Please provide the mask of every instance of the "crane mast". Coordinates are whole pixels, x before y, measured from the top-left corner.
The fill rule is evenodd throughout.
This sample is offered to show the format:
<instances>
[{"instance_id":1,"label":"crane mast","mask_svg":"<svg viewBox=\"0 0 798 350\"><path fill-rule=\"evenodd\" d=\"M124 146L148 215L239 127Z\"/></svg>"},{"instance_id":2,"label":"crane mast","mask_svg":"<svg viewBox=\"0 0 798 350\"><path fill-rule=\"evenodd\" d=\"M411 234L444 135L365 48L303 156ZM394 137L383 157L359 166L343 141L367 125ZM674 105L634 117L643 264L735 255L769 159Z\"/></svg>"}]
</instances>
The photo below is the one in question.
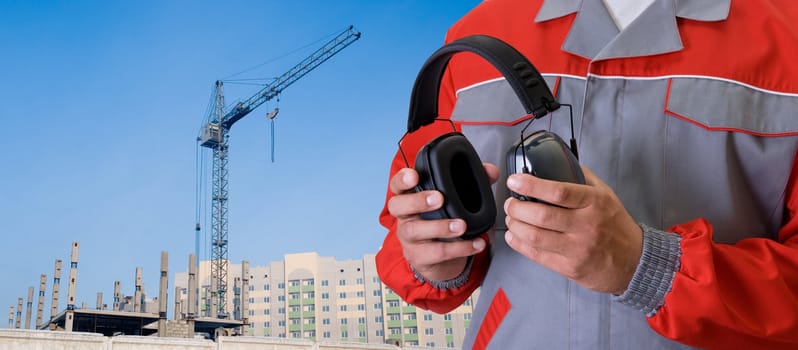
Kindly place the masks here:
<instances>
[{"instance_id":1,"label":"crane mast","mask_svg":"<svg viewBox=\"0 0 798 350\"><path fill-rule=\"evenodd\" d=\"M228 168L229 133L232 126L262 104L276 97L286 88L360 38L360 33L355 30L353 25L344 30L310 55L247 99L238 103L228 111L224 111L223 81L216 81L213 105L206 122L202 127L198 141L202 147L211 149L213 153L211 216L211 285L211 298L216 301L210 310L210 317L229 318L226 309L228 269ZM195 230L200 231L198 222Z\"/></svg>"}]
</instances>

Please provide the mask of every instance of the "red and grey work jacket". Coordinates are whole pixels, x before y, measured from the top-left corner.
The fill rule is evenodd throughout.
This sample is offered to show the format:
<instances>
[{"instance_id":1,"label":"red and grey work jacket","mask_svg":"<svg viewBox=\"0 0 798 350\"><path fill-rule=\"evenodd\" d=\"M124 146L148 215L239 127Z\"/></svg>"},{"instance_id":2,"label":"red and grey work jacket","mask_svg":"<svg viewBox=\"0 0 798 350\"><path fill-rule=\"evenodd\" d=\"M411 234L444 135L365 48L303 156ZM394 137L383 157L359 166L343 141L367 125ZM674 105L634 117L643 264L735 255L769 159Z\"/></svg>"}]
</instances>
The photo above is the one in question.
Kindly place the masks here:
<instances>
[{"instance_id":1,"label":"red and grey work jacket","mask_svg":"<svg viewBox=\"0 0 798 350\"><path fill-rule=\"evenodd\" d=\"M487 234L491 248L474 259L463 286L444 290L415 278L395 234L395 219L384 209L380 221L390 231L376 259L381 279L408 302L437 312L446 312L460 305L478 286L482 291L463 347L475 349L672 349L685 348L798 349L798 166L795 161L798 142L798 2L787 0L732 1L728 0L657 0L620 33L601 0L540 1L485 0L450 29L447 41L474 34L488 34L502 39L521 51L541 72L560 103L573 104L575 132L582 162L613 188L632 216L646 228L643 258L637 272L645 270L623 298L589 291L525 258L507 246L499 229ZM505 226L502 205L508 194L505 185L505 153L517 139L527 117L508 84L494 68L473 54L457 54L450 63L441 88L440 115L450 117L475 146L482 160L497 165L503 172L494 189L499 214L496 227ZM448 123L435 123L406 138L402 148L411 161L422 144L452 129ZM534 123L530 129L549 129L568 139L571 124L565 107ZM391 175L406 165L398 155L393 161Z\"/></svg>"}]
</instances>

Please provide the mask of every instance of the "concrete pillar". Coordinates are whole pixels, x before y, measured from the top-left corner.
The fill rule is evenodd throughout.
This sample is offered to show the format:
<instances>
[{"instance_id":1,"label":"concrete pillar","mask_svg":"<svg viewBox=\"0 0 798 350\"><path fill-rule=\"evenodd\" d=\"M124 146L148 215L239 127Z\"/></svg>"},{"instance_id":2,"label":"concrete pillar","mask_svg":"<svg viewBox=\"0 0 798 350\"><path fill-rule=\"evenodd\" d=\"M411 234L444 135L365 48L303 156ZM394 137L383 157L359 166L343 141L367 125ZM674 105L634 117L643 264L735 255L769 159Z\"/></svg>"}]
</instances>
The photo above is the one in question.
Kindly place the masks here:
<instances>
[{"instance_id":1,"label":"concrete pillar","mask_svg":"<svg viewBox=\"0 0 798 350\"><path fill-rule=\"evenodd\" d=\"M67 310L74 310L75 306L75 297L76 283L78 262L79 244L78 242L73 242L72 247L71 259L70 270L70 276L68 288Z\"/></svg>"},{"instance_id":2,"label":"concrete pillar","mask_svg":"<svg viewBox=\"0 0 798 350\"><path fill-rule=\"evenodd\" d=\"M46 275L41 273L40 278L40 285L38 297L37 310L37 314L36 319L35 328L38 329L43 326L44 301L46 289Z\"/></svg>"},{"instance_id":3,"label":"concrete pillar","mask_svg":"<svg viewBox=\"0 0 798 350\"><path fill-rule=\"evenodd\" d=\"M174 320L182 320L184 311L183 310L183 304L181 298L181 289L179 286L175 286L174 298L175 302L174 309Z\"/></svg>"},{"instance_id":4,"label":"concrete pillar","mask_svg":"<svg viewBox=\"0 0 798 350\"><path fill-rule=\"evenodd\" d=\"M24 329L30 329L32 314L33 305L34 287L29 287L28 292L26 307L25 325Z\"/></svg>"},{"instance_id":5,"label":"concrete pillar","mask_svg":"<svg viewBox=\"0 0 798 350\"><path fill-rule=\"evenodd\" d=\"M218 318L218 283L217 279L212 277L211 279L210 294L211 298L210 317L213 318Z\"/></svg>"},{"instance_id":6,"label":"concrete pillar","mask_svg":"<svg viewBox=\"0 0 798 350\"><path fill-rule=\"evenodd\" d=\"M79 246L79 242L73 242L72 248L69 285L68 289L67 310L65 316L65 331L71 332L73 329L75 302L75 297L76 283L78 260Z\"/></svg>"},{"instance_id":7,"label":"concrete pillar","mask_svg":"<svg viewBox=\"0 0 798 350\"><path fill-rule=\"evenodd\" d=\"M15 326L16 330L21 328L22 320L21 322L22 316L23 302L23 298L21 297L19 298L18 299L18 304L16 314Z\"/></svg>"},{"instance_id":8,"label":"concrete pillar","mask_svg":"<svg viewBox=\"0 0 798 350\"><path fill-rule=\"evenodd\" d=\"M135 281L134 304L134 312L141 312L142 285L142 268L137 266L136 270Z\"/></svg>"},{"instance_id":9,"label":"concrete pillar","mask_svg":"<svg viewBox=\"0 0 798 350\"><path fill-rule=\"evenodd\" d=\"M11 330L14 326L14 306L10 306L9 311L9 316L7 328Z\"/></svg>"},{"instance_id":10,"label":"concrete pillar","mask_svg":"<svg viewBox=\"0 0 798 350\"><path fill-rule=\"evenodd\" d=\"M197 278L197 274L196 255L191 254L189 258L189 269L187 297L187 319L193 319L198 316L197 311L198 297Z\"/></svg>"},{"instance_id":11,"label":"concrete pillar","mask_svg":"<svg viewBox=\"0 0 798 350\"><path fill-rule=\"evenodd\" d=\"M249 280L250 276L249 267L249 261L247 260L242 261L241 283L241 312L240 310L242 325L241 334L247 334L247 332L249 321Z\"/></svg>"},{"instance_id":12,"label":"concrete pillar","mask_svg":"<svg viewBox=\"0 0 798 350\"><path fill-rule=\"evenodd\" d=\"M166 327L167 305L168 272L168 253L162 250L161 255L160 280L159 293L159 308L158 313L159 317L158 324L158 337L166 337Z\"/></svg>"},{"instance_id":13,"label":"concrete pillar","mask_svg":"<svg viewBox=\"0 0 798 350\"><path fill-rule=\"evenodd\" d=\"M186 316L188 327L186 337L189 338L193 338L194 334L195 318L198 316L197 311L197 303L199 295L197 284L197 268L198 270L197 257L195 254L190 254L189 259L189 265L188 272L189 270L188 282Z\"/></svg>"},{"instance_id":14,"label":"concrete pillar","mask_svg":"<svg viewBox=\"0 0 798 350\"><path fill-rule=\"evenodd\" d=\"M97 294L96 305L96 310L102 310L103 308L103 294L102 292L98 292Z\"/></svg>"},{"instance_id":15,"label":"concrete pillar","mask_svg":"<svg viewBox=\"0 0 798 350\"><path fill-rule=\"evenodd\" d=\"M62 261L58 258L55 262L54 274L53 283L53 291L51 305L50 322L57 316L58 311L59 297L61 270ZM54 324L51 323L50 329L54 331Z\"/></svg>"},{"instance_id":16,"label":"concrete pillar","mask_svg":"<svg viewBox=\"0 0 798 350\"><path fill-rule=\"evenodd\" d=\"M114 282L114 289L113 306L113 310L116 311L120 311L120 310L121 288L119 279L118 280Z\"/></svg>"}]
</instances>

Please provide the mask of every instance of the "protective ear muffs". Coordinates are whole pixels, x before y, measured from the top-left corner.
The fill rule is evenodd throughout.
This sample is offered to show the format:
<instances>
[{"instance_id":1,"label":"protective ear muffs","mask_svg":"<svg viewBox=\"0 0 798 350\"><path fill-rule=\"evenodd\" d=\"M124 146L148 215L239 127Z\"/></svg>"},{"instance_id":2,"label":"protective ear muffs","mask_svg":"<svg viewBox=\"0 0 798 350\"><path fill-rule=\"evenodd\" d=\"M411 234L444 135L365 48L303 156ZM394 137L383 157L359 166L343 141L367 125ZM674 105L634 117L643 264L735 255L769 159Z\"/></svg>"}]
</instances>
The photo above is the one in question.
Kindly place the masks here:
<instances>
[{"instance_id":1,"label":"protective ear muffs","mask_svg":"<svg viewBox=\"0 0 798 350\"><path fill-rule=\"evenodd\" d=\"M455 130L451 133L440 136L424 146L417 155L415 166L420 178L416 191L437 190L444 195L444 205L438 210L421 214L424 219L443 219L462 218L468 227L460 239L471 239L487 231L496 221L496 207L489 181L476 151L464 135ZM462 38L445 45L433 53L423 65L417 77L412 91L407 129L408 134L437 120L439 88L445 69L453 55L460 52L470 52L478 55L493 65L505 78L516 94L527 113L539 118L560 107L539 72L522 54L501 40L486 35L476 35Z\"/></svg>"}]
</instances>

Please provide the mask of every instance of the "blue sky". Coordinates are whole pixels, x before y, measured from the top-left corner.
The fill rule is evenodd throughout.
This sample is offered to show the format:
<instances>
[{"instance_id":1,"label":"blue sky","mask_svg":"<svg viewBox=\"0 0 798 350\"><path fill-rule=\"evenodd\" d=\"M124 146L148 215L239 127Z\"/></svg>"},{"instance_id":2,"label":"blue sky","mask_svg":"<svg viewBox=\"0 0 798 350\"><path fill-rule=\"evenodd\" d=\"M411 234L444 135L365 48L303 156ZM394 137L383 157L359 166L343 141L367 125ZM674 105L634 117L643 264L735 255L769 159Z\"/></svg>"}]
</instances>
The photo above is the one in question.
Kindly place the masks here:
<instances>
[{"instance_id":1,"label":"blue sky","mask_svg":"<svg viewBox=\"0 0 798 350\"><path fill-rule=\"evenodd\" d=\"M170 273L185 271L194 243L196 203L196 138L215 81L264 62L269 63L235 78L277 77L320 46L322 42L351 23L363 37L284 91L279 102L269 101L232 127L230 146L229 258L235 263L247 258L254 267L283 259L283 254L313 251L340 259L356 259L379 248L385 232L376 219L383 203L390 160L405 126L410 89L422 62L443 43L446 28L480 1L465 1L13 1L0 2L0 118L4 130L0 145L4 152L0 174L0 233L5 240L0 247L0 306L7 310L33 286L37 296L40 273L48 274L47 306L50 298L54 259L64 260L63 281L67 280L71 242L80 241L77 301L93 308L98 291L110 305L114 280L120 280L124 294L132 295L136 267L143 267L145 288L151 297L157 294L160 252L168 250ZM228 103L253 95L258 86L226 84L224 93ZM276 106L281 110L275 125L275 160L272 164L270 126L265 114ZM60 310L65 308L66 289L63 285ZM207 251L203 236L203 258Z\"/></svg>"}]
</instances>

